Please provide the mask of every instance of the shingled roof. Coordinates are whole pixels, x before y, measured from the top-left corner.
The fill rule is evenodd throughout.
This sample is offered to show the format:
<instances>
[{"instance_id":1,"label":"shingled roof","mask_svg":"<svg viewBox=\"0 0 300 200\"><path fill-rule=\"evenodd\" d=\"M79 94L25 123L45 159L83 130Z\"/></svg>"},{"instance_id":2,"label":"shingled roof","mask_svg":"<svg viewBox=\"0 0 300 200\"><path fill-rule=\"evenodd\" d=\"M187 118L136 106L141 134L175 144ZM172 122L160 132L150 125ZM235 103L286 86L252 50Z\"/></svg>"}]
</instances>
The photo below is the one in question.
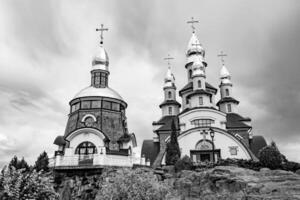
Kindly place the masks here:
<instances>
[{"instance_id":1,"label":"shingled roof","mask_svg":"<svg viewBox=\"0 0 300 200\"><path fill-rule=\"evenodd\" d=\"M179 92L180 97L182 95L182 91L183 92L187 90L192 89L193 85L192 84L194 83L190 82L184 86ZM217 92L217 88L213 87L212 85L207 82L205 82L205 84L206 88L212 90L216 93Z\"/></svg>"},{"instance_id":2,"label":"shingled roof","mask_svg":"<svg viewBox=\"0 0 300 200\"><path fill-rule=\"evenodd\" d=\"M153 125L162 125L158 130L157 128L156 132L161 131L170 131L171 129L172 121L176 122L175 123L175 126L178 131L179 129L179 124L178 117L174 115L170 116L166 116L162 117L159 121L155 122L153 122Z\"/></svg>"},{"instance_id":3,"label":"shingled roof","mask_svg":"<svg viewBox=\"0 0 300 200\"><path fill-rule=\"evenodd\" d=\"M250 126L243 122L247 121L251 121L251 119L249 118L245 118L240 115L236 113L228 113L226 116L226 127L227 129L242 128L251 128L251 126Z\"/></svg>"},{"instance_id":4,"label":"shingled roof","mask_svg":"<svg viewBox=\"0 0 300 200\"><path fill-rule=\"evenodd\" d=\"M152 141L154 140L144 140L142 146L141 152L141 156L145 156L146 162L148 158L149 160L150 158L150 164L152 165L154 162L159 152L159 143L157 142Z\"/></svg>"},{"instance_id":5,"label":"shingled roof","mask_svg":"<svg viewBox=\"0 0 300 200\"><path fill-rule=\"evenodd\" d=\"M258 157L258 154L261 149L266 146L267 146L267 144L263 136L257 135L259 136L253 136L252 141L252 143L250 147L251 151L255 154L256 157Z\"/></svg>"},{"instance_id":6,"label":"shingled roof","mask_svg":"<svg viewBox=\"0 0 300 200\"><path fill-rule=\"evenodd\" d=\"M175 100L166 100L159 105L160 108L165 105L174 105L174 104L179 106L180 108L181 106L182 105Z\"/></svg>"},{"instance_id":7,"label":"shingled roof","mask_svg":"<svg viewBox=\"0 0 300 200\"><path fill-rule=\"evenodd\" d=\"M217 106L219 106L219 104L227 102L233 102L239 104L239 101L231 97L225 97L221 99L217 102Z\"/></svg>"}]
</instances>

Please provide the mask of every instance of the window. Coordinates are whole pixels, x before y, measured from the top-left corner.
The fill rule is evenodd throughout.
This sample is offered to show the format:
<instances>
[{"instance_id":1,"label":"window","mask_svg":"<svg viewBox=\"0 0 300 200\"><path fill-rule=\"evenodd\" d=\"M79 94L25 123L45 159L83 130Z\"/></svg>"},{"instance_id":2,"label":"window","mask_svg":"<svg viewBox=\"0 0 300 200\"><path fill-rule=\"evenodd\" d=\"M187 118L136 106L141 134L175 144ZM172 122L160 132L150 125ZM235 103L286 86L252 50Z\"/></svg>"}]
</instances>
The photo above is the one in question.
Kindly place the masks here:
<instances>
[{"instance_id":1,"label":"window","mask_svg":"<svg viewBox=\"0 0 300 200\"><path fill-rule=\"evenodd\" d=\"M191 124L195 127L210 127L213 123L214 125L214 120L208 119L197 119L192 121L191 120Z\"/></svg>"},{"instance_id":2,"label":"window","mask_svg":"<svg viewBox=\"0 0 300 200\"><path fill-rule=\"evenodd\" d=\"M207 140L200 140L196 145L195 149L198 150L211 150L213 149L213 145L211 141Z\"/></svg>"},{"instance_id":3,"label":"window","mask_svg":"<svg viewBox=\"0 0 300 200\"><path fill-rule=\"evenodd\" d=\"M91 154L95 154L97 153L97 149L95 145L93 143L89 142L81 142L83 143L79 144L75 151L75 154L86 155Z\"/></svg>"},{"instance_id":4,"label":"window","mask_svg":"<svg viewBox=\"0 0 300 200\"><path fill-rule=\"evenodd\" d=\"M120 109L120 104L116 103L112 103L112 110L119 111Z\"/></svg>"},{"instance_id":5,"label":"window","mask_svg":"<svg viewBox=\"0 0 300 200\"><path fill-rule=\"evenodd\" d=\"M91 101L82 101L82 103L81 108L84 109L90 109L91 105Z\"/></svg>"},{"instance_id":6,"label":"window","mask_svg":"<svg viewBox=\"0 0 300 200\"><path fill-rule=\"evenodd\" d=\"M201 88L201 80L198 80L198 88Z\"/></svg>"},{"instance_id":7,"label":"window","mask_svg":"<svg viewBox=\"0 0 300 200\"><path fill-rule=\"evenodd\" d=\"M186 104L189 105L189 98L186 98Z\"/></svg>"},{"instance_id":8,"label":"window","mask_svg":"<svg viewBox=\"0 0 300 200\"><path fill-rule=\"evenodd\" d=\"M103 108L107 109L111 109L111 102L105 101L103 101Z\"/></svg>"},{"instance_id":9,"label":"window","mask_svg":"<svg viewBox=\"0 0 300 200\"><path fill-rule=\"evenodd\" d=\"M77 104L72 105L71 110L71 112L75 112L75 111L79 110L80 106L80 103L75 103Z\"/></svg>"},{"instance_id":10,"label":"window","mask_svg":"<svg viewBox=\"0 0 300 200\"><path fill-rule=\"evenodd\" d=\"M210 103L212 103L212 96L210 96Z\"/></svg>"},{"instance_id":11,"label":"window","mask_svg":"<svg viewBox=\"0 0 300 200\"><path fill-rule=\"evenodd\" d=\"M189 73L189 78L192 78L192 70L190 68Z\"/></svg>"},{"instance_id":12,"label":"window","mask_svg":"<svg viewBox=\"0 0 300 200\"><path fill-rule=\"evenodd\" d=\"M168 98L171 99L172 98L172 94L170 90L168 93Z\"/></svg>"},{"instance_id":13,"label":"window","mask_svg":"<svg viewBox=\"0 0 300 200\"><path fill-rule=\"evenodd\" d=\"M225 89L225 95L228 96L229 96L229 89Z\"/></svg>"},{"instance_id":14,"label":"window","mask_svg":"<svg viewBox=\"0 0 300 200\"><path fill-rule=\"evenodd\" d=\"M168 107L169 116L170 115L172 115L172 107Z\"/></svg>"},{"instance_id":15,"label":"window","mask_svg":"<svg viewBox=\"0 0 300 200\"><path fill-rule=\"evenodd\" d=\"M232 112L231 104L227 104L227 110L228 112Z\"/></svg>"},{"instance_id":16,"label":"window","mask_svg":"<svg viewBox=\"0 0 300 200\"><path fill-rule=\"evenodd\" d=\"M92 101L92 108L101 108L101 101Z\"/></svg>"},{"instance_id":17,"label":"window","mask_svg":"<svg viewBox=\"0 0 300 200\"><path fill-rule=\"evenodd\" d=\"M203 105L203 97L199 97L199 105Z\"/></svg>"}]
</instances>

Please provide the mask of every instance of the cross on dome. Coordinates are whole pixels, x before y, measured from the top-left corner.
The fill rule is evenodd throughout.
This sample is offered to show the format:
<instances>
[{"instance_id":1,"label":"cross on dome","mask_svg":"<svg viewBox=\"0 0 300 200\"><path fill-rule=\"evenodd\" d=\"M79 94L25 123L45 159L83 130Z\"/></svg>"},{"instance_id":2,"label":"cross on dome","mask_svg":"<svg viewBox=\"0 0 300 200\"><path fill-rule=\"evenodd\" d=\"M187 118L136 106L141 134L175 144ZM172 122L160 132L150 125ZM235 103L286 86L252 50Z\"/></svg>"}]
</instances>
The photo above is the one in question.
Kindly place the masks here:
<instances>
[{"instance_id":1,"label":"cross on dome","mask_svg":"<svg viewBox=\"0 0 300 200\"><path fill-rule=\"evenodd\" d=\"M168 68L172 67L170 65L170 60L173 60L175 58L171 57L170 57L169 53L168 55L165 59L164 57L164 60L167 60Z\"/></svg>"},{"instance_id":2,"label":"cross on dome","mask_svg":"<svg viewBox=\"0 0 300 200\"><path fill-rule=\"evenodd\" d=\"M96 28L96 31L100 31L101 32L100 37L101 41L100 42L101 46L103 43L103 33L104 31L108 31L108 28L104 28L104 26L105 25L101 24L101 28L97 29L99 28Z\"/></svg>"},{"instance_id":3,"label":"cross on dome","mask_svg":"<svg viewBox=\"0 0 300 200\"><path fill-rule=\"evenodd\" d=\"M199 21L198 20L194 20L194 19L192 16L190 21L187 21L188 24L192 24L191 25L193 32L194 34L195 32L195 28L194 23L199 23Z\"/></svg>"},{"instance_id":4,"label":"cross on dome","mask_svg":"<svg viewBox=\"0 0 300 200\"><path fill-rule=\"evenodd\" d=\"M216 56L221 57L221 61L223 66L225 62L224 60L224 57L228 56L226 55L228 54L224 54L222 50L220 53L221 54L219 54Z\"/></svg>"}]
</instances>

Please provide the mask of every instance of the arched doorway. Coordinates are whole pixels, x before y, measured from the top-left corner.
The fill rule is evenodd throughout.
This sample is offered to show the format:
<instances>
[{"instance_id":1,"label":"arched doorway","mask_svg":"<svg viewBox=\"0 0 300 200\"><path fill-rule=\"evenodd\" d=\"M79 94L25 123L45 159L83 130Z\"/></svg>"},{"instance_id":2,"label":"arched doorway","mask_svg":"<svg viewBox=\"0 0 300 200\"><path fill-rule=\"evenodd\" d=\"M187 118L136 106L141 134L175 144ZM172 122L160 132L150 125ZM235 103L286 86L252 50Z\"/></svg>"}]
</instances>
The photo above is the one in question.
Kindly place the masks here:
<instances>
[{"instance_id":1,"label":"arched doorway","mask_svg":"<svg viewBox=\"0 0 300 200\"><path fill-rule=\"evenodd\" d=\"M93 164L94 153L95 154L97 154L97 147L92 143L88 141L86 141L81 143L76 147L75 154L79 154L79 165L89 165Z\"/></svg>"},{"instance_id":2,"label":"arched doorway","mask_svg":"<svg viewBox=\"0 0 300 200\"><path fill-rule=\"evenodd\" d=\"M219 159L220 157L220 149L214 149L213 146L214 145L211 140L205 139L201 139L203 140L198 141L196 145L194 150L190 150L191 157L193 161L193 162L197 163L202 162L212 162L213 160L213 156L215 156L215 161Z\"/></svg>"}]
</instances>

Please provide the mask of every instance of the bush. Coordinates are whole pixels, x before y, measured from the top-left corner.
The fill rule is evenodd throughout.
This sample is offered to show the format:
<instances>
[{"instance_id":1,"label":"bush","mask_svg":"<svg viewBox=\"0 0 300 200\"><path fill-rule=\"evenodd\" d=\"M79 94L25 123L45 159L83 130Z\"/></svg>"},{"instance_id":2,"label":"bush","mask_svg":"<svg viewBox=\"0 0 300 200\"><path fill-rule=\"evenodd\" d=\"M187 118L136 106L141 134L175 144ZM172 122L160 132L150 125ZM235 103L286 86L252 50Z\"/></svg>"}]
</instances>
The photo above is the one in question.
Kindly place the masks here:
<instances>
[{"instance_id":1,"label":"bush","mask_svg":"<svg viewBox=\"0 0 300 200\"><path fill-rule=\"evenodd\" d=\"M191 159L186 155L184 157L180 159L176 162L174 168L175 166L175 171L178 172L182 170L192 170L193 168L193 163Z\"/></svg>"},{"instance_id":2,"label":"bush","mask_svg":"<svg viewBox=\"0 0 300 200\"><path fill-rule=\"evenodd\" d=\"M172 191L172 188L163 182L159 182L153 172L148 172L142 169L131 170L123 169L113 173L113 175L108 176L105 173L102 175L103 181L100 182L100 188L96 197L96 200L119 199L144 200L161 200L166 199L167 195Z\"/></svg>"},{"instance_id":3,"label":"bush","mask_svg":"<svg viewBox=\"0 0 300 200\"><path fill-rule=\"evenodd\" d=\"M260 162L256 162L252 160L236 159L224 159L226 160L220 159L217 163L216 165L219 166L235 166L249 169L258 171L262 168L263 168L262 164Z\"/></svg>"},{"instance_id":4,"label":"bush","mask_svg":"<svg viewBox=\"0 0 300 200\"><path fill-rule=\"evenodd\" d=\"M283 163L281 167L283 170L295 172L299 169L300 169L300 164L295 162L288 161L288 162Z\"/></svg>"},{"instance_id":5,"label":"bush","mask_svg":"<svg viewBox=\"0 0 300 200\"><path fill-rule=\"evenodd\" d=\"M0 178L1 182L0 199L14 200L17 199L24 200L28 199L43 200L51 200L56 198L59 196L55 192L51 184L50 179L35 171L29 172L24 172L25 169L16 170L13 166L12 168L7 168L3 170Z\"/></svg>"},{"instance_id":6,"label":"bush","mask_svg":"<svg viewBox=\"0 0 300 200\"><path fill-rule=\"evenodd\" d=\"M273 146L267 146L265 147L259 151L258 156L259 159L263 167L266 167L272 169L280 169L282 164L283 160L282 154L278 151L278 149Z\"/></svg>"}]
</instances>

